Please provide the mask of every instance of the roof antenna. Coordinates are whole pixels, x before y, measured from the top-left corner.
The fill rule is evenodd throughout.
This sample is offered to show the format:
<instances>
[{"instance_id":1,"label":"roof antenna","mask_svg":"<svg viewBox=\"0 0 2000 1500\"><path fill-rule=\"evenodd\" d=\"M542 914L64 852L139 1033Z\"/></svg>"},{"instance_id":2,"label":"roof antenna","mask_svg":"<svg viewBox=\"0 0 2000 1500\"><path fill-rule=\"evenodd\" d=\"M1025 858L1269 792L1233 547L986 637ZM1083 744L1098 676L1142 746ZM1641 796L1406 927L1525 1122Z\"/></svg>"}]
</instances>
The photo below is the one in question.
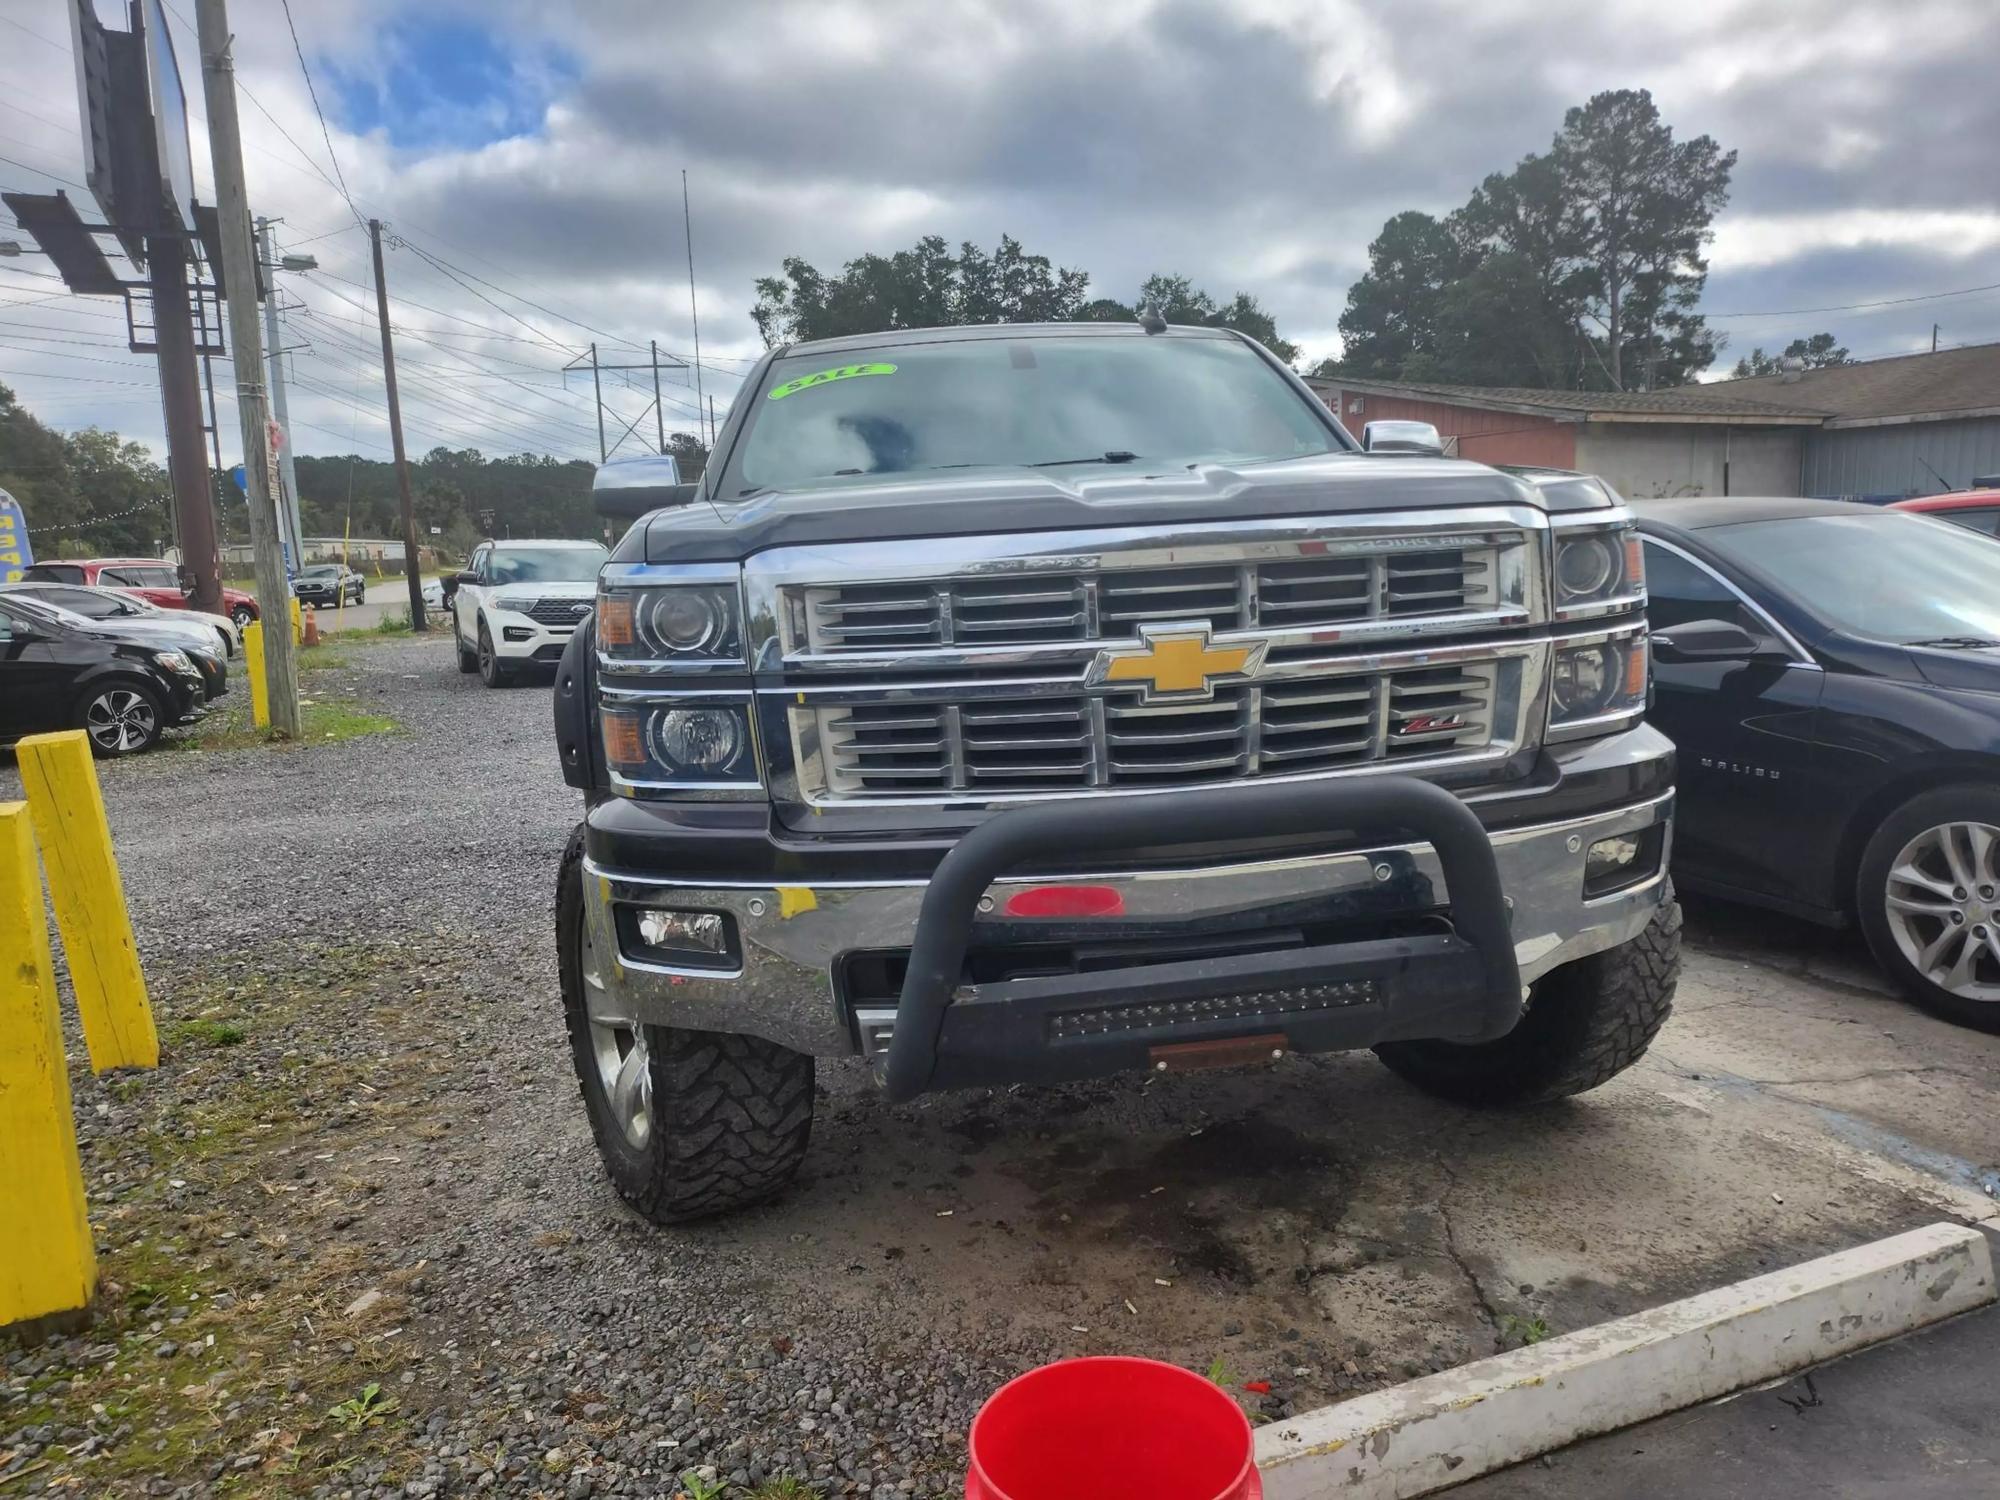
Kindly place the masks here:
<instances>
[{"instance_id":1,"label":"roof antenna","mask_svg":"<svg viewBox=\"0 0 2000 1500\"><path fill-rule=\"evenodd\" d=\"M1167 331L1168 324L1156 300L1148 299L1139 309L1137 319L1144 332L1151 336Z\"/></svg>"}]
</instances>

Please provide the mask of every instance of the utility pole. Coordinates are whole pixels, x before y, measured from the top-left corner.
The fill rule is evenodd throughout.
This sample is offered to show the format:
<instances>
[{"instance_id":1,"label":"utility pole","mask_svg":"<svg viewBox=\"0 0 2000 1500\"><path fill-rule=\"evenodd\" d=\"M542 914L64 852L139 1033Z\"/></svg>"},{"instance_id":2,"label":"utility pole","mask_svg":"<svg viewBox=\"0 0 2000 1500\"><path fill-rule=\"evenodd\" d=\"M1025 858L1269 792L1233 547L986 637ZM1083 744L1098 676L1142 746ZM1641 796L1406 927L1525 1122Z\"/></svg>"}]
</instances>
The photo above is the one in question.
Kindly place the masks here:
<instances>
[{"instance_id":1,"label":"utility pole","mask_svg":"<svg viewBox=\"0 0 2000 1500\"><path fill-rule=\"evenodd\" d=\"M387 301L380 219L369 221L392 445L402 515L411 628L417 633L427 630L418 560L418 543L400 413L389 312Z\"/></svg>"},{"instance_id":2,"label":"utility pole","mask_svg":"<svg viewBox=\"0 0 2000 1500\"><path fill-rule=\"evenodd\" d=\"M188 289L186 240L171 234L148 235L146 249L156 349L181 564L191 579L190 605L201 612L223 613L215 499L202 438L202 399Z\"/></svg>"},{"instance_id":3,"label":"utility pole","mask_svg":"<svg viewBox=\"0 0 2000 1500\"><path fill-rule=\"evenodd\" d=\"M657 344L656 340L649 340L649 350L652 372L656 421L656 440L657 452L664 457L666 453L661 398Z\"/></svg>"},{"instance_id":4,"label":"utility pole","mask_svg":"<svg viewBox=\"0 0 2000 1500\"><path fill-rule=\"evenodd\" d=\"M681 173L683 180L684 230L686 241L690 289L690 303L697 400L697 418L703 408L703 377L700 356L698 314L695 275L692 253L691 220L689 205L687 174L684 168Z\"/></svg>"},{"instance_id":5,"label":"utility pole","mask_svg":"<svg viewBox=\"0 0 2000 1500\"><path fill-rule=\"evenodd\" d=\"M707 446L712 450L715 440L715 432L716 426L715 417L714 398L707 398L708 426L708 441Z\"/></svg>"},{"instance_id":6,"label":"utility pole","mask_svg":"<svg viewBox=\"0 0 2000 1500\"><path fill-rule=\"evenodd\" d=\"M286 438L279 450L279 464L284 494L280 512L290 546L289 562L292 568L302 568L305 563L299 499L290 430L287 395L282 359L276 288L274 283L264 303L266 351L270 364L270 389L275 416ZM260 216L257 221L260 258L268 273L274 274L278 267L273 248L271 221Z\"/></svg>"},{"instance_id":7,"label":"utility pole","mask_svg":"<svg viewBox=\"0 0 2000 1500\"><path fill-rule=\"evenodd\" d=\"M597 344L593 341L590 346L592 366L594 399L597 415L598 434L600 442L600 463L604 462L607 458L605 439L601 384L598 361Z\"/></svg>"},{"instance_id":8,"label":"utility pole","mask_svg":"<svg viewBox=\"0 0 2000 1500\"><path fill-rule=\"evenodd\" d=\"M1931 344L1931 353L1935 354L1938 350L1940 329L1940 325L1934 321Z\"/></svg>"},{"instance_id":9,"label":"utility pole","mask_svg":"<svg viewBox=\"0 0 2000 1500\"><path fill-rule=\"evenodd\" d=\"M266 393L263 382L257 303L258 281L244 173L226 0L196 0L197 18L235 376L236 380L259 608L264 625L264 659L272 728L288 738L299 737L301 722L288 590L268 465Z\"/></svg>"}]
</instances>

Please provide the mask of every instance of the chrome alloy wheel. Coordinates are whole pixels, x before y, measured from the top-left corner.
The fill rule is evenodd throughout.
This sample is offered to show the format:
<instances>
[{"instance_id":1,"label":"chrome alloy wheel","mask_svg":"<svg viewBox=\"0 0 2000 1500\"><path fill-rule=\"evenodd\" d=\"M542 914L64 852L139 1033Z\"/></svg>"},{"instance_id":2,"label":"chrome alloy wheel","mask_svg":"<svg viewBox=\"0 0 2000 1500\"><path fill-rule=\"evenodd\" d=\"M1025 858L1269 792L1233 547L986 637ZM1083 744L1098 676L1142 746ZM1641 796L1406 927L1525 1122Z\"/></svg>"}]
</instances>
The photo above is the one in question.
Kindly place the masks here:
<instances>
[{"instance_id":1,"label":"chrome alloy wheel","mask_svg":"<svg viewBox=\"0 0 2000 1500\"><path fill-rule=\"evenodd\" d=\"M102 693L90 702L85 713L85 729L95 743L107 751L123 753L142 747L153 737L157 726L155 708L144 696L131 690L114 688Z\"/></svg>"},{"instance_id":2,"label":"chrome alloy wheel","mask_svg":"<svg viewBox=\"0 0 2000 1500\"><path fill-rule=\"evenodd\" d=\"M1901 952L1925 979L1960 999L2000 1004L2000 870L1996 870L1996 856L2000 856L2000 829L1981 823L1946 823L1920 832L1903 847L1889 869L1883 898L1888 927Z\"/></svg>"},{"instance_id":3,"label":"chrome alloy wheel","mask_svg":"<svg viewBox=\"0 0 2000 1500\"><path fill-rule=\"evenodd\" d=\"M651 1131L652 1083L646 1029L621 1011L604 982L595 949L592 925L587 917L581 924L578 967L584 987L585 1007L591 1031L592 1050L602 1085L616 1123L632 1149L642 1151L648 1147Z\"/></svg>"}]
</instances>

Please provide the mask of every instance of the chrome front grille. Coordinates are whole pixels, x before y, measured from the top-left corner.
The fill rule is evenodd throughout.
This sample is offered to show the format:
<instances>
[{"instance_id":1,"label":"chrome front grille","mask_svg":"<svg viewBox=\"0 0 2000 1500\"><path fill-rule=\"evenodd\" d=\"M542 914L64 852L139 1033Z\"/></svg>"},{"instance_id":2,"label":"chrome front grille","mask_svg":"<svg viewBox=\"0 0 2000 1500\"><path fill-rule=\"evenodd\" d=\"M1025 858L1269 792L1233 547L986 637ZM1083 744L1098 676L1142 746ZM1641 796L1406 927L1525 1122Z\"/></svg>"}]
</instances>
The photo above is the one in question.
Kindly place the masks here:
<instances>
[{"instance_id":1,"label":"chrome front grille","mask_svg":"<svg viewBox=\"0 0 2000 1500\"><path fill-rule=\"evenodd\" d=\"M1497 545L1408 548L1409 538L1385 538L1380 551L1311 552L1311 541L1287 550L1307 553L1274 560L1136 567L1024 569L993 578L961 577L807 587L795 591L791 647L817 656L868 651L1041 645L1131 638L1146 623L1203 621L1216 633L1244 629L1307 630L1416 616L1450 617L1493 610L1501 601Z\"/></svg>"},{"instance_id":2,"label":"chrome front grille","mask_svg":"<svg viewBox=\"0 0 2000 1500\"><path fill-rule=\"evenodd\" d=\"M1144 703L1137 692L1021 692L910 688L888 699L841 702L835 689L788 709L798 764L810 773L804 791L818 800L1049 794L1109 788L1141 789L1315 772L1511 749L1517 726L1522 657L1223 685L1206 701Z\"/></svg>"}]
</instances>

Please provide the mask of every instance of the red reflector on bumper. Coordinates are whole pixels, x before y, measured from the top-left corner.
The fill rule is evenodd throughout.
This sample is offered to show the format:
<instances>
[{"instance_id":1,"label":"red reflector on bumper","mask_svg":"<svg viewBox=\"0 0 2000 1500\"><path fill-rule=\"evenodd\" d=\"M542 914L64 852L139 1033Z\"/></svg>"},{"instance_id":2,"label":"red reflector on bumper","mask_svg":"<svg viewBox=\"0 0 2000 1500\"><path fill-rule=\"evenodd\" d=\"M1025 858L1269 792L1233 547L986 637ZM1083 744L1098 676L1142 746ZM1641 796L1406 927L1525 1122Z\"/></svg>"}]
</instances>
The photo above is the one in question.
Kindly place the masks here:
<instances>
[{"instance_id":1,"label":"red reflector on bumper","mask_svg":"<svg viewBox=\"0 0 2000 1500\"><path fill-rule=\"evenodd\" d=\"M1093 917L1122 915L1124 909L1121 893L1115 887L1087 885L1052 885L1024 889L1008 897L1003 910L1009 916L1035 918Z\"/></svg>"}]
</instances>

